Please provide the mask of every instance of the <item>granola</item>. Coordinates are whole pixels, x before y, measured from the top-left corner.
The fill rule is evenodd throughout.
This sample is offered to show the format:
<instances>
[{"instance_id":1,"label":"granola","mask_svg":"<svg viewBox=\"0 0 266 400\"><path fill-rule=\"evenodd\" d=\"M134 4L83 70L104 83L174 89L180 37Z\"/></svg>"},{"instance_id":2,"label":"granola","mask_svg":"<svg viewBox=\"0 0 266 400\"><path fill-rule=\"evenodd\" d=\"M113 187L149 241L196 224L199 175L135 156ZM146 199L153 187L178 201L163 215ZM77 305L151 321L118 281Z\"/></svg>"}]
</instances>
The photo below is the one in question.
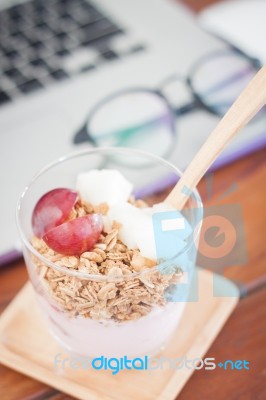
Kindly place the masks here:
<instances>
[{"instance_id":1,"label":"granola","mask_svg":"<svg viewBox=\"0 0 266 400\"><path fill-rule=\"evenodd\" d=\"M118 235L120 224L115 220L110 228L103 231L93 249L85 252L78 256L64 256L53 251L43 240L32 236L32 245L38 252L48 260L61 267L94 275L90 280L72 276L51 268L37 257L32 255L43 290L48 291L52 299L60 309L64 310L71 316L80 316L97 320L104 319L111 319L119 322L139 319L148 314L154 306L165 306L164 291L168 286L179 281L182 276L181 268L170 274L161 274L155 267L157 263L142 256L138 249L131 250L120 240ZM106 215L109 207L106 203L95 206L83 201L78 201L71 214L70 219L97 212ZM131 198L130 202L140 207L148 206L145 202Z\"/></svg>"}]
</instances>

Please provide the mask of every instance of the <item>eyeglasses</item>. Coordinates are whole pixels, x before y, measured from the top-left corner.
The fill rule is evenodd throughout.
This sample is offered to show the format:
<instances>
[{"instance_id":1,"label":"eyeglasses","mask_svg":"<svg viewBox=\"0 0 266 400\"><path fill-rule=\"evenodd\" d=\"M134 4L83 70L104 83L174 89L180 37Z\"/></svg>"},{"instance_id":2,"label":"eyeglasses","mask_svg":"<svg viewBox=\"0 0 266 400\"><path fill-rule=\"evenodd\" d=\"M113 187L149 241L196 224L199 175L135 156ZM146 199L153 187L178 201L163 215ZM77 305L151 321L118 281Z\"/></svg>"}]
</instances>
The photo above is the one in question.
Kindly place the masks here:
<instances>
[{"instance_id":1,"label":"eyeglasses","mask_svg":"<svg viewBox=\"0 0 266 400\"><path fill-rule=\"evenodd\" d=\"M129 88L113 94L105 98L91 110L85 123L73 138L75 144L87 141L96 146L116 146L131 147L148 151L165 158L169 157L175 145L177 138L176 125L175 120L188 113L201 109L218 116L224 115L234 101L261 66L258 60L253 59L233 49L209 54L197 61L186 78L174 76L168 78L155 90L147 88ZM190 96L191 100L178 106L172 104L168 91L174 93L176 100L181 99L180 92L175 87L181 83L185 84Z\"/></svg>"}]
</instances>

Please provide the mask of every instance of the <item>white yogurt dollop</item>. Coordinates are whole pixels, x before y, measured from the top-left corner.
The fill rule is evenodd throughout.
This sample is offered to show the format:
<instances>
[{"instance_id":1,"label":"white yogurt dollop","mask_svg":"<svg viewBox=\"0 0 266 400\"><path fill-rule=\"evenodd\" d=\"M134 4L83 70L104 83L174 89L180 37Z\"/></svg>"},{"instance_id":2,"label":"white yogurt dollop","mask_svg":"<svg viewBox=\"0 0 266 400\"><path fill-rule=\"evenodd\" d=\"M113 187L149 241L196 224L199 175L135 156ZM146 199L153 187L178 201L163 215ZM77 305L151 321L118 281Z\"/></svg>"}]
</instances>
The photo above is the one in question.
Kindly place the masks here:
<instances>
[{"instance_id":1,"label":"white yogurt dollop","mask_svg":"<svg viewBox=\"0 0 266 400\"><path fill-rule=\"evenodd\" d=\"M127 201L131 194L133 187L133 185L127 180L124 177L120 172L116 170L103 169L101 170L92 170L78 174L77 178L77 182L76 186L81 198L90 203L97 205L101 203L106 203L111 206L115 204Z\"/></svg>"}]
</instances>

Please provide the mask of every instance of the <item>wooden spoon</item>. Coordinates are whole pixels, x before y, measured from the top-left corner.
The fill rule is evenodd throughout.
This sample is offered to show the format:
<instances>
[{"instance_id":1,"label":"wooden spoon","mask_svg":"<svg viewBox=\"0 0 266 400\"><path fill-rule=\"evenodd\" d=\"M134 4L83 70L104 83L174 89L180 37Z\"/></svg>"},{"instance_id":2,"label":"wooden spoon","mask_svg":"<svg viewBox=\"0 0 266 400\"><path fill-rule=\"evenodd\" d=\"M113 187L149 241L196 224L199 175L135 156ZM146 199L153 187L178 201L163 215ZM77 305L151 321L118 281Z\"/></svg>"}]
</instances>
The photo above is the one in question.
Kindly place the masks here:
<instances>
[{"instance_id":1,"label":"wooden spoon","mask_svg":"<svg viewBox=\"0 0 266 400\"><path fill-rule=\"evenodd\" d=\"M205 173L221 153L230 141L257 113L266 103L266 64L258 72L243 91L212 132L195 156L176 185L164 201L177 209L181 210L189 197L190 191L194 189Z\"/></svg>"}]
</instances>

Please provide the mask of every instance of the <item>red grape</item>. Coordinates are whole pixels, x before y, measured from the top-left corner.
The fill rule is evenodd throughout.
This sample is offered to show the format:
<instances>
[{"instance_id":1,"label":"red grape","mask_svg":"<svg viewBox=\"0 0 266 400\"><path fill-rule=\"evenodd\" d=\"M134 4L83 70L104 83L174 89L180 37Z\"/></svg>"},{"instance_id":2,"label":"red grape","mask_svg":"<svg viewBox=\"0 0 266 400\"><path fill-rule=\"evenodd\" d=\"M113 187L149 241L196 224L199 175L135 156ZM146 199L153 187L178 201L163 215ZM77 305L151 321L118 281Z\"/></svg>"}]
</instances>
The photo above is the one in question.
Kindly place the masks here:
<instances>
[{"instance_id":1,"label":"red grape","mask_svg":"<svg viewBox=\"0 0 266 400\"><path fill-rule=\"evenodd\" d=\"M88 214L90 215L83 216L64 223L52 229L43 236L43 239L50 248L59 253L65 255L79 255L84 252L93 248L99 238L103 228L103 223L101 215L97 214Z\"/></svg>"},{"instance_id":2,"label":"red grape","mask_svg":"<svg viewBox=\"0 0 266 400\"><path fill-rule=\"evenodd\" d=\"M33 231L36 236L40 238L46 233L50 230L61 224L67 220L70 214L72 209L76 202L79 194L75 191L65 188L57 188L59 189L54 189L48 192L41 197L37 203L33 211L32 218L32 223Z\"/></svg>"}]
</instances>

